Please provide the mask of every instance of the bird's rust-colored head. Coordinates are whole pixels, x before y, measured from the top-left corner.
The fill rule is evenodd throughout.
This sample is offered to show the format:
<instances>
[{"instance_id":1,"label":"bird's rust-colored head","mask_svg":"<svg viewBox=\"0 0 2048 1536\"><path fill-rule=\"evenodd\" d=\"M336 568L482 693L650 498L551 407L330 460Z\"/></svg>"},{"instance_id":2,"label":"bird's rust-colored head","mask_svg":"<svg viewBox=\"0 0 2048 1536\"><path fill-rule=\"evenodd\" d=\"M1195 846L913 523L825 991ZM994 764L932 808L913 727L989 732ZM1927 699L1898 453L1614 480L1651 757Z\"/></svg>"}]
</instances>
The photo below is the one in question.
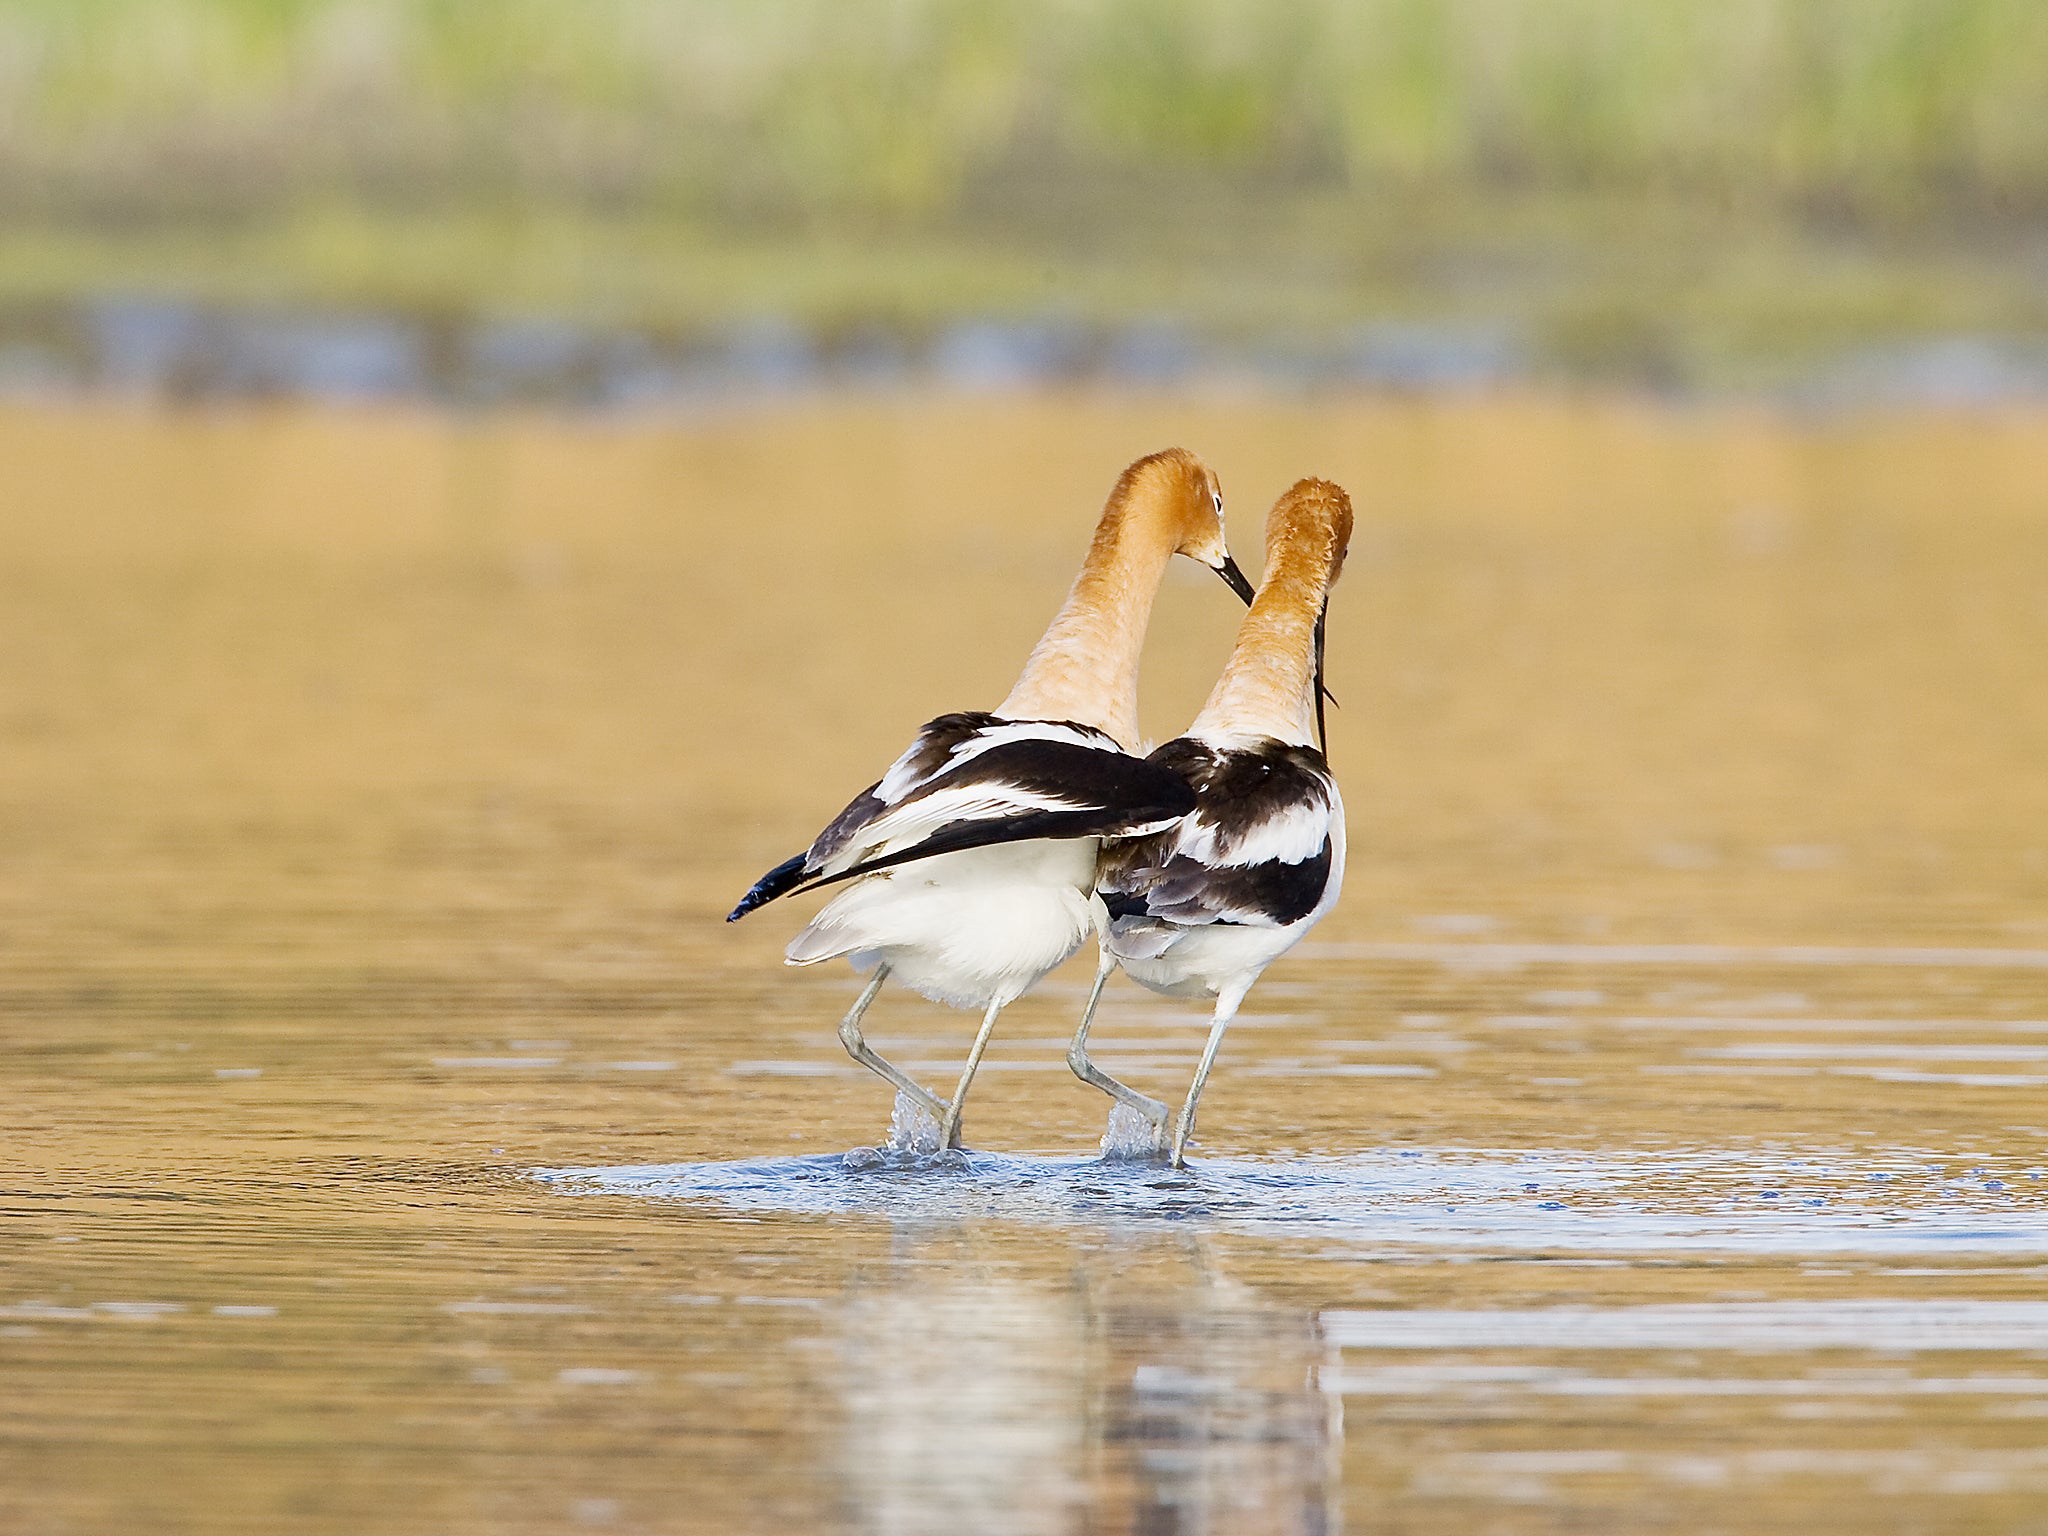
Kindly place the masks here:
<instances>
[{"instance_id":1,"label":"bird's rust-colored head","mask_svg":"<svg viewBox=\"0 0 2048 1536\"><path fill-rule=\"evenodd\" d=\"M1174 553L1191 558L1215 571L1245 603L1250 603L1253 589L1230 554L1225 533L1221 483L1215 471L1199 455L1182 448L1171 448L1137 459L1122 474L1110 498L1103 531L1125 518L1144 518Z\"/></svg>"},{"instance_id":2,"label":"bird's rust-colored head","mask_svg":"<svg viewBox=\"0 0 2048 1536\"><path fill-rule=\"evenodd\" d=\"M1304 477L1283 494L1270 511L1266 525L1267 583L1279 576L1314 587L1318 598L1333 585L1341 572L1353 527L1353 513L1348 494L1333 481Z\"/></svg>"},{"instance_id":3,"label":"bird's rust-colored head","mask_svg":"<svg viewBox=\"0 0 2048 1536\"><path fill-rule=\"evenodd\" d=\"M1264 737L1302 744L1324 741L1324 630L1329 590L1341 569L1354 522L1349 497L1338 485L1318 478L1297 481L1274 505L1266 522L1266 566L1255 600L1241 628L1230 660L1191 731L1206 736Z\"/></svg>"},{"instance_id":4,"label":"bird's rust-colored head","mask_svg":"<svg viewBox=\"0 0 2048 1536\"><path fill-rule=\"evenodd\" d=\"M1194 453L1176 447L1141 458L1123 470L1105 505L1088 554L1063 607L1035 647L1019 680L995 712L1010 718L1071 720L1099 727L1128 748L1139 742L1136 691L1140 653L1154 595L1173 555L1185 555L1212 569L1248 604L1253 588L1229 554L1224 534L1221 488L1214 471Z\"/></svg>"}]
</instances>

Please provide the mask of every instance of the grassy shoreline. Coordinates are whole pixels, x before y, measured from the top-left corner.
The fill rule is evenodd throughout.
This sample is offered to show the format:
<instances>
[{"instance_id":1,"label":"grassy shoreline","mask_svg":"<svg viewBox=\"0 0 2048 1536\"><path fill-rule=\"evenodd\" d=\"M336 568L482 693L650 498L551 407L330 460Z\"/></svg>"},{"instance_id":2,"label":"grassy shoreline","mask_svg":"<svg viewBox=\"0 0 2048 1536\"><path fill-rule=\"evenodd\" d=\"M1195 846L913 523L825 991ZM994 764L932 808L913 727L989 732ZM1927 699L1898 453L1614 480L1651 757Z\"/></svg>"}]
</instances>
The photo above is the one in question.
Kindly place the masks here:
<instances>
[{"instance_id":1,"label":"grassy shoreline","mask_svg":"<svg viewBox=\"0 0 2048 1536\"><path fill-rule=\"evenodd\" d=\"M914 337L966 320L1168 324L1227 345L1397 321L1500 335L1557 374L1660 384L1771 384L1855 349L1959 336L2048 337L2048 8L2023 0L1029 0L512 0L472 7L413 0L0 0L0 314L124 293L231 306L451 317L527 316L660 332L767 319L821 337L869 328Z\"/></svg>"},{"instance_id":2,"label":"grassy shoreline","mask_svg":"<svg viewBox=\"0 0 2048 1536\"><path fill-rule=\"evenodd\" d=\"M1161 322L1229 350L1398 322L1506 339L1537 372L1612 382L1767 388L1860 349L1959 336L2048 338L2048 289L2038 279L2044 252L2022 232L2001 232L1973 243L1901 235L1877 244L1770 215L1723 217L1691 203L1537 198L1506 204L1437 199L1361 208L1346 200L1278 197L1240 211L1253 237L1138 211L1114 229L1034 211L1008 227L983 223L911 230L735 228L661 216L522 209L392 215L336 203L235 223L10 224L0 229L0 318L122 294L240 309L382 314L437 321L532 317L655 334L698 334L742 321L769 321L817 338L872 331L918 340L965 321L1053 322L1093 329Z\"/></svg>"},{"instance_id":3,"label":"grassy shoreline","mask_svg":"<svg viewBox=\"0 0 2048 1536\"><path fill-rule=\"evenodd\" d=\"M247 211L304 194L356 189L378 200L486 187L532 200L701 208L829 210L916 219L958 208L1005 168L1055 175L1110 168L1347 189L1357 197L1405 187L1691 188L1886 212L1956 203L2048 211L2048 13L2032 0L1181 0L582 0L503 0L481 7L408 0L7 0L0 8L0 200L23 212L101 207Z\"/></svg>"}]
</instances>

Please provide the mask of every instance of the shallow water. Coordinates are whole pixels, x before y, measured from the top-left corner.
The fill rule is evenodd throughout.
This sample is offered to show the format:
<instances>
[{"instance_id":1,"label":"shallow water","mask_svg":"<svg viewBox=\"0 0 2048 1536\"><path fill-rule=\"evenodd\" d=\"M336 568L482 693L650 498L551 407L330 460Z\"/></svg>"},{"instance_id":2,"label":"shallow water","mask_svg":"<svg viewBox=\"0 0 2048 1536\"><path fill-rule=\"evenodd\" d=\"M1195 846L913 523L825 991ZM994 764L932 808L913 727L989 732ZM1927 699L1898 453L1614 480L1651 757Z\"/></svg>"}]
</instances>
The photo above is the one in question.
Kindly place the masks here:
<instances>
[{"instance_id":1,"label":"shallow water","mask_svg":"<svg viewBox=\"0 0 2048 1536\"><path fill-rule=\"evenodd\" d=\"M1345 1158L1298 1157L1280 1161L1209 1159L1184 1171L1092 1157L1032 1158L998 1154L869 1156L864 1150L846 1154L719 1163L539 1170L536 1176L571 1191L711 1202L735 1211L1006 1221L1059 1227L1100 1223L1143 1227L1194 1220L1222 1230L1348 1245L1375 1257L1412 1245L1425 1249L1653 1254L1661 1250L1799 1255L1976 1252L2024 1257L2048 1254L2042 1199L2013 1196L2016 1181L2040 1184L2042 1171L1980 1165L1959 1178L1940 1165L1912 1165L1874 1178L1868 1159L1794 1159L1731 1151L1666 1153L1650 1159L1474 1150L1385 1151Z\"/></svg>"},{"instance_id":2,"label":"shallow water","mask_svg":"<svg viewBox=\"0 0 2048 1536\"><path fill-rule=\"evenodd\" d=\"M696 426L333 413L0 409L0 1091L8 1110L0 1281L0 1530L27 1532L2048 1530L2048 692L2048 432L2025 416L1798 421L1522 399L1324 405L1106 398L818 407ZM995 698L1059 591L1107 479L1132 452L1179 437L1218 461L1243 549L1266 499L1297 472L1332 473L1359 492L1362 533L1332 620L1333 748L1354 820L1346 902L1255 994L1224 1048L1187 1173L1097 1157L1106 1108L1061 1061L1090 974L1080 960L1005 1018L969 1112L967 1155L857 1154L889 1133L890 1099L835 1043L853 979L775 963L795 913L718 922L746 881L802 840L932 712ZM1192 577L1168 586L1148 667L1148 717L1162 733L1194 707L1228 639L1229 598ZM1200 1012L1116 984L1096 1034L1105 1067L1172 1094L1201 1048ZM877 1042L931 1082L949 1081L972 1021L889 994L871 1020Z\"/></svg>"}]
</instances>

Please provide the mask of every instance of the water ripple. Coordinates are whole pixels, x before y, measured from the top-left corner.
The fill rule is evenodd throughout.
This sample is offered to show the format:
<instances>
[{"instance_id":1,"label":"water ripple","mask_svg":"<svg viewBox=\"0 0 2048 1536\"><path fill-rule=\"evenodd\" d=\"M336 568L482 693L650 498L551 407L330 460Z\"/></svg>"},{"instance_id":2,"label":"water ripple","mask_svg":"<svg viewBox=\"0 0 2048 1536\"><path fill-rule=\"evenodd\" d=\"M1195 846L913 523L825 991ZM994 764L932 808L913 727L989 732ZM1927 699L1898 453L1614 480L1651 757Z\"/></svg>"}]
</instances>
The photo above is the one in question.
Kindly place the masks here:
<instances>
[{"instance_id":1,"label":"water ripple","mask_svg":"<svg viewBox=\"0 0 2048 1536\"><path fill-rule=\"evenodd\" d=\"M1006 1220L1091 1228L1181 1222L1354 1244L1470 1250L1648 1253L1678 1249L1760 1253L2048 1253L2048 1231L2032 1175L2026 1198L2014 1196L2006 1178L1952 1178L1923 1160L1788 1163L1725 1150L1640 1157L1456 1149L1379 1151L1349 1156L1287 1160L1217 1159L1177 1172L1154 1163L972 1152L933 1154L860 1149L851 1154L681 1164L537 1169L532 1176L567 1193L700 1202L736 1211L869 1216L912 1221Z\"/></svg>"}]
</instances>

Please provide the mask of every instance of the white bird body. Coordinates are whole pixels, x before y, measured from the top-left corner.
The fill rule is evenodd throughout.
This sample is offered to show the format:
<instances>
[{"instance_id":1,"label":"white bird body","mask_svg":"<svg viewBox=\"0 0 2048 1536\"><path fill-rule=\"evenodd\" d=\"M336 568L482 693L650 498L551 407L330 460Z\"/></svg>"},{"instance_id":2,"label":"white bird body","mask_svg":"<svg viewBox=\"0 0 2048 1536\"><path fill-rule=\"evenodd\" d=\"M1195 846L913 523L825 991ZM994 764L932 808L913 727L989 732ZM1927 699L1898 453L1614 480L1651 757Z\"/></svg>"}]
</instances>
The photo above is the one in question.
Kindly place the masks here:
<instances>
[{"instance_id":1,"label":"white bird body","mask_svg":"<svg viewBox=\"0 0 2048 1536\"><path fill-rule=\"evenodd\" d=\"M804 966L842 957L874 978L840 1028L848 1052L940 1117L946 1146L958 1146L961 1107L999 1012L1103 928L1106 914L1093 888L1103 836L1141 836L1167 828L1193 808L1194 796L1176 774L1128 752L1135 739L1137 663L1153 598L1172 556L1183 553L1210 566L1248 600L1251 589L1227 553L1215 475L1193 454L1173 449L1133 463L1109 498L1081 573L1012 690L995 711L954 713L929 721L899 759L820 833L809 849L764 875L731 914L731 921L784 894L850 880L786 948L788 962ZM935 1002L984 1010L983 1022L952 1101L939 1100L865 1046L858 1021L884 981L892 976Z\"/></svg>"},{"instance_id":2,"label":"white bird body","mask_svg":"<svg viewBox=\"0 0 2048 1536\"><path fill-rule=\"evenodd\" d=\"M1005 1007L1100 928L1100 902L1092 892L1102 833L1129 835L1169 828L1192 806L1193 797L1171 772L1132 757L1106 732L1073 722L1016 720L995 713L958 713L929 721L909 750L827 827L801 861L803 878L852 880L787 946L786 959L800 966L846 956L860 972L886 965L897 979L928 998L957 1007Z\"/></svg>"},{"instance_id":3,"label":"white bird body","mask_svg":"<svg viewBox=\"0 0 2048 1536\"><path fill-rule=\"evenodd\" d=\"M1164 829L1178 819L1188 801L1174 785L1128 756L1106 732L1069 722L1013 720L997 714L958 714L930 722L907 752L821 836L806 859L823 875L851 872L907 853L915 856L858 875L790 942L785 958L800 966L845 956L862 973L887 964L896 979L929 999L964 1009L1007 1005L1066 959L1101 925L1101 905L1093 890L1101 840L1090 829ZM1060 831L1071 835L1027 837L942 851L943 842L1025 830Z\"/></svg>"},{"instance_id":4,"label":"white bird body","mask_svg":"<svg viewBox=\"0 0 2048 1536\"><path fill-rule=\"evenodd\" d=\"M1284 495L1268 517L1268 569L1222 675L1188 732L1153 751L1146 761L1174 770L1195 793L1191 813L1156 833L1106 839L1096 881L1108 916L1096 986L1068 1053L1075 1074L1148 1118L1163 1134L1168 1108L1099 1071L1086 1055L1086 1035L1104 984L1118 966L1141 985L1169 996L1216 999L1208 1041L1173 1134L1171 1162L1180 1167L1200 1095L1227 1027L1258 977L1330 911L1342 890L1346 845L1343 799L1311 729L1319 714L1323 622L1329 589L1340 571L1352 524L1348 497L1329 482L1305 480Z\"/></svg>"},{"instance_id":5,"label":"white bird body","mask_svg":"<svg viewBox=\"0 0 2048 1536\"><path fill-rule=\"evenodd\" d=\"M1149 760L1181 772L1196 793L1195 811L1157 834L1114 840L1105 850L1096 880L1110 919L1102 937L1105 954L1141 985L1168 996L1216 998L1219 1017L1228 1018L1265 968L1294 946L1335 905L1344 874L1345 826L1341 795L1320 751L1303 743L1192 732L1157 749Z\"/></svg>"},{"instance_id":6,"label":"white bird body","mask_svg":"<svg viewBox=\"0 0 2048 1536\"><path fill-rule=\"evenodd\" d=\"M1306 916L1286 925L1214 924L1168 928L1144 934L1127 928L1121 935L1111 923L1104 946L1130 978L1152 991L1179 998L1216 998L1228 991L1246 992L1268 966L1291 949L1335 906L1341 892L1345 862L1345 827L1342 803L1333 783L1328 831L1331 865L1322 893Z\"/></svg>"},{"instance_id":7,"label":"white bird body","mask_svg":"<svg viewBox=\"0 0 2048 1536\"><path fill-rule=\"evenodd\" d=\"M931 1000L960 1008L1006 1006L1077 951L1099 927L1101 906L1092 889L1099 838L1038 839L942 854L864 876L838 894L788 946L787 959L802 966L845 955L862 974L887 963L895 980Z\"/></svg>"}]
</instances>

